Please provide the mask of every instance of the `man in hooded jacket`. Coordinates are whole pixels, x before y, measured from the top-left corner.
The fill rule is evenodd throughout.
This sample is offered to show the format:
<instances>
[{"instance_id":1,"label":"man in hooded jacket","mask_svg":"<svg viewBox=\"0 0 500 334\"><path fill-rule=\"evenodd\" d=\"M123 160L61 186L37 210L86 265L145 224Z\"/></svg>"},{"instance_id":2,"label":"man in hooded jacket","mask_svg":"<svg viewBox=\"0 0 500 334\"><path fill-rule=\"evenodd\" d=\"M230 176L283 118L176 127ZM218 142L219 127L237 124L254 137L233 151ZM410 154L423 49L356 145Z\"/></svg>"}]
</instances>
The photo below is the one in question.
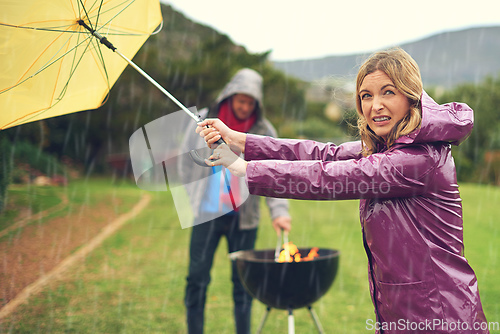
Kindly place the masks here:
<instances>
[{"instance_id":1,"label":"man in hooded jacket","mask_svg":"<svg viewBox=\"0 0 500 334\"><path fill-rule=\"evenodd\" d=\"M192 334L203 333L206 291L210 281L210 271L215 251L222 236L227 238L229 252L254 248L259 220L259 209L260 197L252 195L237 209L231 211L227 192L219 185L225 182L214 181L213 175L221 171L213 168L195 168L192 161L182 161L182 173L197 182L190 182L186 188L192 206L195 210L195 219L190 242L190 259L185 298L188 332ZM270 122L263 117L262 78L256 71L246 68L237 72L216 99L214 108L200 110L201 118L219 118L231 128L237 131L276 137L276 132ZM244 289L239 279L235 263L232 263L232 274L235 326L237 334L250 334L251 297ZM288 213L288 200L267 197L265 202L269 207L274 229L280 234L282 230L289 232L291 225L291 220ZM238 188L245 185L237 183L245 180L233 177L230 181L232 196L238 198ZM186 141L200 139L198 135L193 131L188 131ZM217 217L208 221L206 217Z\"/></svg>"}]
</instances>

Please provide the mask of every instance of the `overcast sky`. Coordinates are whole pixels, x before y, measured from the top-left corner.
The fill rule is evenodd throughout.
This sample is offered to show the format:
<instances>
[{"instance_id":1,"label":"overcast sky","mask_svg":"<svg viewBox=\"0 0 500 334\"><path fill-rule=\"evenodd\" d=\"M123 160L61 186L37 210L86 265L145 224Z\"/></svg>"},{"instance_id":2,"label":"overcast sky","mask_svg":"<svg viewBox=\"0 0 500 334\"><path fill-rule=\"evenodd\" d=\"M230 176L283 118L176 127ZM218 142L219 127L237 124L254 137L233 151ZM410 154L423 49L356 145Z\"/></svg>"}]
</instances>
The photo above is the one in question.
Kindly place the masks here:
<instances>
[{"instance_id":1,"label":"overcast sky","mask_svg":"<svg viewBox=\"0 0 500 334\"><path fill-rule=\"evenodd\" d=\"M258 0L248 1L224 0L160 0L171 5L190 19L210 26L227 35L237 44L245 46L252 53L272 50L271 60L286 60L316 58L331 55L338 55L372 51L416 40L441 32L479 26L500 25L500 1L496 0L459 1L455 0L386 1L346 0L342 1L328 0Z\"/></svg>"}]
</instances>

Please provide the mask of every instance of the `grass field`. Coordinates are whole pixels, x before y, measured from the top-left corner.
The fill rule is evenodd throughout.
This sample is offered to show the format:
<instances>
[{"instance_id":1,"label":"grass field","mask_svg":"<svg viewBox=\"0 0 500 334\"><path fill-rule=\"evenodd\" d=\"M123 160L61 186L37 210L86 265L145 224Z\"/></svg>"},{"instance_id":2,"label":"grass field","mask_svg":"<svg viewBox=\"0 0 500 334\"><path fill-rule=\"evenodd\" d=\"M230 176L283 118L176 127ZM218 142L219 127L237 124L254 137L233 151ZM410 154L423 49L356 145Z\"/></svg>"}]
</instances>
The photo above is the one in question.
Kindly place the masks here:
<instances>
[{"instance_id":1,"label":"grass field","mask_svg":"<svg viewBox=\"0 0 500 334\"><path fill-rule=\"evenodd\" d=\"M0 324L0 333L186 333L183 299L188 259L189 229L181 230L170 193L152 193L153 201L139 216L129 222L86 259L37 295L31 298ZM300 247L314 246L339 249L341 253L339 272L331 290L314 305L326 333L367 333L366 320L375 318L368 290L366 255L363 248L358 213L358 201L326 202L291 201L293 224L290 240ZM498 224L500 193L499 188L466 184L461 186L464 210L466 255L477 274L482 301L488 321L500 322L499 252L500 224ZM225 240L219 245L213 269L206 313L206 333L233 333L230 269ZM89 180L87 193L78 195L81 201L98 193L100 197L117 196L124 199L121 211L139 198L142 192L133 185L114 185L109 182L96 182ZM257 249L274 248L277 238L271 227L267 209L263 206L263 216L257 243ZM287 312L280 310L272 310L264 328L264 333L287 333ZM296 333L317 333L306 309L295 310ZM255 300L252 320L254 332L265 310L265 306Z\"/></svg>"}]
</instances>

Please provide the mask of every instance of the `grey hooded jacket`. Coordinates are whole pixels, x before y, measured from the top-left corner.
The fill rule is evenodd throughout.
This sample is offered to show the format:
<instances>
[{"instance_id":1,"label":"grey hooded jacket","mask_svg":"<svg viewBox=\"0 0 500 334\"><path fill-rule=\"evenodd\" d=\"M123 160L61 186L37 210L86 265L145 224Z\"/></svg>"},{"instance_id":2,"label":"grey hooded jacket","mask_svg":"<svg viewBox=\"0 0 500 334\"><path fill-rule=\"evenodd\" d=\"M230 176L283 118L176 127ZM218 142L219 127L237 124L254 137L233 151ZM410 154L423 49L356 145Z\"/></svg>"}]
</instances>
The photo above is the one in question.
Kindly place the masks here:
<instances>
[{"instance_id":1,"label":"grey hooded jacket","mask_svg":"<svg viewBox=\"0 0 500 334\"><path fill-rule=\"evenodd\" d=\"M228 98L235 94L245 94L253 97L257 100L258 104L256 112L257 118L249 133L275 137L277 135L276 131L269 121L263 117L263 106L262 77L256 71L246 68L237 72L230 81L225 86L217 98L213 107L200 110L200 116L203 118L217 118L220 104ZM191 206L194 210L195 220L200 220L199 211L208 183L208 177L212 172L211 168L200 167L194 164L186 154L179 161L184 183L190 202ZM239 223L241 229L252 229L258 227L260 216L260 196L249 195L248 199L243 203L239 209L240 216ZM270 210L271 220L281 216L289 216L288 211L288 201L285 199L281 199L266 197L266 203ZM186 136L184 145L188 147L196 147L196 143L203 139L190 128ZM208 157L210 149L206 148L203 156ZM247 187L243 179L241 179L241 186ZM189 150L183 149L184 152Z\"/></svg>"}]
</instances>

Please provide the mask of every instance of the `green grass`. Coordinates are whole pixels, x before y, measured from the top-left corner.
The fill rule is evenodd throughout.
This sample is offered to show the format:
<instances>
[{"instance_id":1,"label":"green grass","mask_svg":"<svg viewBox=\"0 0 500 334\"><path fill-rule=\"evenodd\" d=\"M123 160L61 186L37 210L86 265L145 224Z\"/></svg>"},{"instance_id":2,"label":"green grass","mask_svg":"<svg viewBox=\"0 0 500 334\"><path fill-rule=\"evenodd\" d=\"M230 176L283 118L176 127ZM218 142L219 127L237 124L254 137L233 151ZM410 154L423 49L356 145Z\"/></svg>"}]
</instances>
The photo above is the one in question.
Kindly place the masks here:
<instances>
[{"instance_id":1,"label":"green grass","mask_svg":"<svg viewBox=\"0 0 500 334\"><path fill-rule=\"evenodd\" d=\"M27 214L28 209L32 215L50 208L60 203L61 199L59 196L61 189L50 187L41 187L22 185L11 185L9 188L7 200L7 205L0 215L0 231L10 226L16 222L16 218L23 213Z\"/></svg>"},{"instance_id":2,"label":"green grass","mask_svg":"<svg viewBox=\"0 0 500 334\"><path fill-rule=\"evenodd\" d=\"M170 193L152 193L153 199L148 208L109 239L82 263L76 266L60 280L33 297L0 325L0 333L186 333L183 301L188 258L189 229L181 230ZM366 320L374 317L368 288L366 256L362 244L357 201L326 202L291 201L293 228L289 239L300 247L314 246L338 249L342 252L338 275L330 291L314 305L326 333L366 333ZM500 247L498 243L500 226L497 222L500 188L464 184L461 188L464 210L466 255L477 274L484 310L489 321L500 321L498 277L500 273L498 258ZM208 298L206 313L206 333L234 333L229 262L227 258L227 245L224 240L217 251ZM130 185L113 186L102 180L97 182L90 181L74 196L74 200L93 201L93 196L121 196L127 204L116 209L121 211L138 199L142 191ZM267 209L263 206L263 216L257 243L257 249L272 248L276 245L276 236L270 225ZM264 328L264 333L287 333L287 312L280 310L272 310ZM296 333L317 333L306 309L295 310ZM252 320L255 331L265 310L265 306L255 300Z\"/></svg>"},{"instance_id":3,"label":"green grass","mask_svg":"<svg viewBox=\"0 0 500 334\"><path fill-rule=\"evenodd\" d=\"M70 182L66 187L54 187L27 185L11 185L8 190L8 204L6 208L0 215L0 231L6 229L17 222L21 219L27 219L27 224L31 224L35 223L39 224L56 217L66 216L72 213L79 212L83 206L88 206L93 207L101 203L109 203L117 214L127 212L134 205L137 200L137 189L135 185L123 183L118 187L115 181L104 178L99 179L83 179ZM57 210L51 210L63 201L66 197L69 203ZM0 242L10 238L17 231L13 231L0 238ZM49 212L40 219L30 218L43 211ZM135 192L134 196L126 195L125 189Z\"/></svg>"},{"instance_id":4,"label":"green grass","mask_svg":"<svg viewBox=\"0 0 500 334\"><path fill-rule=\"evenodd\" d=\"M500 234L500 188L491 186L466 185L460 188L463 202L465 255L477 275L480 294L483 307L488 321L500 322Z\"/></svg>"}]
</instances>

